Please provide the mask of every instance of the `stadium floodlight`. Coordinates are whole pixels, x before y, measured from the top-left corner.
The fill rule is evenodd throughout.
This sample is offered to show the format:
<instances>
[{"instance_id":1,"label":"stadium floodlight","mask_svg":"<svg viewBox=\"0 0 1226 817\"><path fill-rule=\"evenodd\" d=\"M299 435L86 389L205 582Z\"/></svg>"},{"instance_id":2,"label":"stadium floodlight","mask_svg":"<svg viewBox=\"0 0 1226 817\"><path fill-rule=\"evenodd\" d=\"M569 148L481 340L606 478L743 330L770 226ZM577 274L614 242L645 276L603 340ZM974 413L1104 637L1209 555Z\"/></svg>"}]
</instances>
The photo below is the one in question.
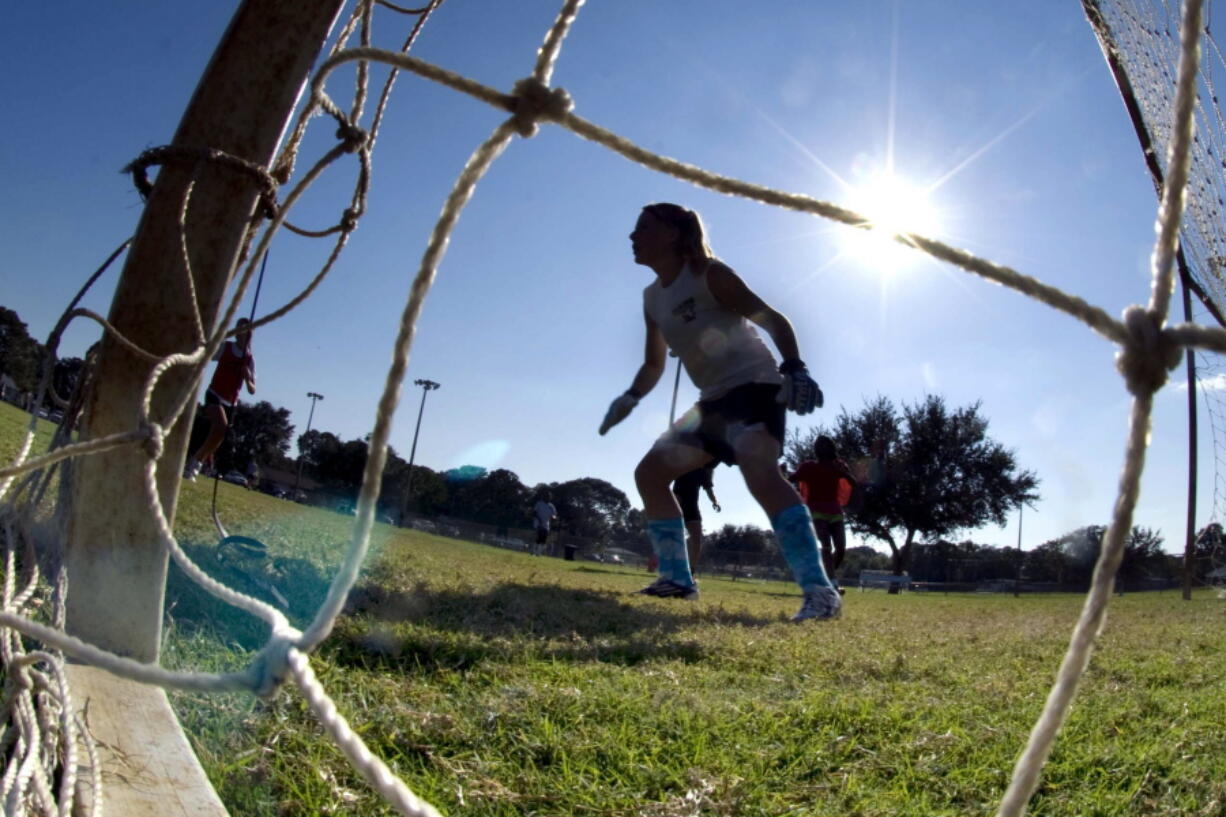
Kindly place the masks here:
<instances>
[{"instance_id":1,"label":"stadium floodlight","mask_svg":"<svg viewBox=\"0 0 1226 817\"><path fill-rule=\"evenodd\" d=\"M415 453L423 415L426 398L429 392L440 388L440 383L426 379L415 379L414 384L423 387L423 393L411 448L405 492L399 516L399 524L403 527L411 496L413 474L412 469L415 458Z\"/></svg>"},{"instance_id":2,"label":"stadium floodlight","mask_svg":"<svg viewBox=\"0 0 1226 817\"><path fill-rule=\"evenodd\" d=\"M313 418L313 414L315 407L317 401L325 399L323 395L315 392L308 392L306 396L311 399L311 407L309 412L306 430L303 435L304 438L310 432ZM294 488L294 496L292 497L296 502L301 477L304 459L300 448L298 460L298 466L295 479Z\"/></svg>"}]
</instances>

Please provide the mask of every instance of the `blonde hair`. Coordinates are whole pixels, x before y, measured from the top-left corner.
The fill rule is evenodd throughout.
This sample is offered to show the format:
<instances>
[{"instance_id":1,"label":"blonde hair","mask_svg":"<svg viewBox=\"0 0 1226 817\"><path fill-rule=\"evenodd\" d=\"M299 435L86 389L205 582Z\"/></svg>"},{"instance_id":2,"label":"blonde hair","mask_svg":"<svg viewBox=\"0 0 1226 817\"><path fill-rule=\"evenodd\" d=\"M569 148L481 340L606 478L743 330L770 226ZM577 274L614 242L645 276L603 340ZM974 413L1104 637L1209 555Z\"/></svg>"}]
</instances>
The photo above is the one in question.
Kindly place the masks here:
<instances>
[{"instance_id":1,"label":"blonde hair","mask_svg":"<svg viewBox=\"0 0 1226 817\"><path fill-rule=\"evenodd\" d=\"M704 227L700 217L696 212L673 203L653 203L643 207L643 211L676 228L679 232L678 251L684 260L708 262L714 258L714 254L707 242ZM700 268L705 267L705 262Z\"/></svg>"}]
</instances>

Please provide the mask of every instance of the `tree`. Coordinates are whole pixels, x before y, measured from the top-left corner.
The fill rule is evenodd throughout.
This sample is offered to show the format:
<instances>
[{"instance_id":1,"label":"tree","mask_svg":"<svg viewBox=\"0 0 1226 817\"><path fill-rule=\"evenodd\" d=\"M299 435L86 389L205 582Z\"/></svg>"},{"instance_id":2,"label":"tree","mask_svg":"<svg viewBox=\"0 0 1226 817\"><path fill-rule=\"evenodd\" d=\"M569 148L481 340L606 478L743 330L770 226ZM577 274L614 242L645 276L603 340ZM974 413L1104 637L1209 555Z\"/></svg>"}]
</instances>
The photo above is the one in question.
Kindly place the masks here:
<instances>
[{"instance_id":1,"label":"tree","mask_svg":"<svg viewBox=\"0 0 1226 817\"><path fill-rule=\"evenodd\" d=\"M862 570L884 570L889 568L890 558L886 555L868 546L862 546L849 547L846 552L844 561L840 568L840 572L847 577L858 576Z\"/></svg>"},{"instance_id":2,"label":"tree","mask_svg":"<svg viewBox=\"0 0 1226 817\"><path fill-rule=\"evenodd\" d=\"M334 434L316 429L313 429L298 437L297 444L299 455L307 464L314 464L340 446L340 440Z\"/></svg>"},{"instance_id":3,"label":"tree","mask_svg":"<svg viewBox=\"0 0 1226 817\"><path fill-rule=\"evenodd\" d=\"M1159 532L1144 527L1134 526L1125 542L1124 552L1118 573L1119 578L1125 581L1134 581L1148 579L1168 579L1169 565L1167 555L1161 550L1164 539Z\"/></svg>"},{"instance_id":4,"label":"tree","mask_svg":"<svg viewBox=\"0 0 1226 817\"><path fill-rule=\"evenodd\" d=\"M935 542L916 545L912 553L909 570L911 577L916 580L935 582L948 582L961 581L958 565L971 555L957 545L940 538Z\"/></svg>"},{"instance_id":5,"label":"tree","mask_svg":"<svg viewBox=\"0 0 1226 817\"><path fill-rule=\"evenodd\" d=\"M335 484L337 480L335 469L342 443L338 437L330 432L313 429L298 437L298 451L303 463L303 472L309 474L322 483Z\"/></svg>"},{"instance_id":6,"label":"tree","mask_svg":"<svg viewBox=\"0 0 1226 817\"><path fill-rule=\"evenodd\" d=\"M281 462L289 450L294 427L289 421L290 413L287 409L276 407L266 401L260 401L253 404L242 404L230 412L230 425L225 442L217 454L217 466L221 471L236 470L245 473L251 461L267 465Z\"/></svg>"},{"instance_id":7,"label":"tree","mask_svg":"<svg viewBox=\"0 0 1226 817\"><path fill-rule=\"evenodd\" d=\"M398 516L401 508L407 501L407 509L429 516L437 515L446 511L449 495L448 484L443 475L427 467L416 464L410 467L413 479L409 480L410 466L392 452L385 466L381 498L394 518ZM411 490L411 498L405 495Z\"/></svg>"},{"instance_id":8,"label":"tree","mask_svg":"<svg viewBox=\"0 0 1226 817\"><path fill-rule=\"evenodd\" d=\"M483 467L472 465L465 465L448 470L444 475L445 479L450 482L460 482L471 481L482 477L487 474L487 469Z\"/></svg>"},{"instance_id":9,"label":"tree","mask_svg":"<svg viewBox=\"0 0 1226 817\"><path fill-rule=\"evenodd\" d=\"M1193 552L1194 576L1201 581L1206 581L1209 573L1220 567L1226 566L1226 535L1221 524L1214 521L1199 531L1194 541Z\"/></svg>"},{"instance_id":10,"label":"tree","mask_svg":"<svg viewBox=\"0 0 1226 817\"><path fill-rule=\"evenodd\" d=\"M84 359L77 357L69 357L57 360L53 369L52 384L57 396L66 401L70 400L76 389L84 370L85 364Z\"/></svg>"},{"instance_id":11,"label":"tree","mask_svg":"<svg viewBox=\"0 0 1226 817\"><path fill-rule=\"evenodd\" d=\"M631 508L630 501L622 491L606 481L588 477L560 483L536 486L533 492L537 494L547 490L558 512L558 528L580 536L606 542L618 531L625 528L627 516Z\"/></svg>"},{"instance_id":12,"label":"tree","mask_svg":"<svg viewBox=\"0 0 1226 817\"><path fill-rule=\"evenodd\" d=\"M1055 570L1057 574L1055 581L1088 587L1104 541L1107 528L1101 525L1090 525L1075 530L1041 546L1029 554L1026 562L1028 575L1034 577L1040 554L1047 564L1046 575L1036 580L1050 580L1056 553L1062 560ZM1164 539L1157 531L1135 525L1126 539L1117 578L1123 582L1147 579L1173 579L1178 573L1172 571L1171 559L1161 549Z\"/></svg>"},{"instance_id":13,"label":"tree","mask_svg":"<svg viewBox=\"0 0 1226 817\"><path fill-rule=\"evenodd\" d=\"M832 430L819 428L790 437L786 449L789 464L810 458L813 442L820 433L832 435L843 458L858 463L867 461L874 441L883 440L887 448L887 481L865 492L863 506L847 520L855 534L876 538L889 546L896 575L906 571L917 535L932 539L948 536L962 530L978 528L990 522L1003 526L1010 510L1037 500L1037 478L1029 471L1019 470L1013 453L987 436L988 422L977 403L950 412L942 397L932 395L913 405L903 405L901 416L888 398L878 397L854 415L842 409Z\"/></svg>"},{"instance_id":14,"label":"tree","mask_svg":"<svg viewBox=\"0 0 1226 817\"><path fill-rule=\"evenodd\" d=\"M618 546L646 555L652 554L652 547L646 531L647 525L647 520L643 510L631 507L627 512L622 522L615 524L611 534L611 539L617 542Z\"/></svg>"},{"instance_id":15,"label":"tree","mask_svg":"<svg viewBox=\"0 0 1226 817\"><path fill-rule=\"evenodd\" d=\"M8 374L23 392L33 392L38 388L43 356L43 346L29 336L26 324L22 321L14 310L0 306L0 373Z\"/></svg>"},{"instance_id":16,"label":"tree","mask_svg":"<svg viewBox=\"0 0 1226 817\"><path fill-rule=\"evenodd\" d=\"M1051 540L1025 553L1022 571L1022 575L1025 580L1032 582L1062 584L1066 579L1066 561L1063 547L1060 540Z\"/></svg>"},{"instance_id":17,"label":"tree","mask_svg":"<svg viewBox=\"0 0 1226 817\"><path fill-rule=\"evenodd\" d=\"M477 478L457 481L448 479L450 515L477 522L505 528L512 527L527 527L530 523L529 510L530 491L519 479L515 473L505 469L496 469Z\"/></svg>"},{"instance_id":18,"label":"tree","mask_svg":"<svg viewBox=\"0 0 1226 817\"><path fill-rule=\"evenodd\" d=\"M368 443L364 440L353 439L342 443L331 458L320 464L321 474L330 485L339 492L350 494L356 498L356 494L361 485L369 450Z\"/></svg>"},{"instance_id":19,"label":"tree","mask_svg":"<svg viewBox=\"0 0 1226 817\"><path fill-rule=\"evenodd\" d=\"M718 530L704 537L702 560L712 564L765 565L774 564L776 548L772 533L752 525L739 526L727 524Z\"/></svg>"}]
</instances>

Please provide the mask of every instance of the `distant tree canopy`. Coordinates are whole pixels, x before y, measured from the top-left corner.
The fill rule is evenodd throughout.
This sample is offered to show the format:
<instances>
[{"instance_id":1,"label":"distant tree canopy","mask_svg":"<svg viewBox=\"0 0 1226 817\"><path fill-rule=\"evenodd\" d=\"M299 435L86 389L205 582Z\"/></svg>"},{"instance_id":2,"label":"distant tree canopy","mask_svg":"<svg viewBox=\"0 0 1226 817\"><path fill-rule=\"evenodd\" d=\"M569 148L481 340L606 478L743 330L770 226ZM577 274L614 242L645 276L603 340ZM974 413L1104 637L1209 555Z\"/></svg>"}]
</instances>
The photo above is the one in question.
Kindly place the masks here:
<instances>
[{"instance_id":1,"label":"distant tree canopy","mask_svg":"<svg viewBox=\"0 0 1226 817\"><path fill-rule=\"evenodd\" d=\"M27 326L13 310L0 306L0 373L7 374L16 384L18 388L25 392L33 392L38 388L44 348L28 334Z\"/></svg>"},{"instance_id":2,"label":"distant tree canopy","mask_svg":"<svg viewBox=\"0 0 1226 817\"><path fill-rule=\"evenodd\" d=\"M957 544L940 539L935 542L918 544L914 547L909 564L909 573L914 580L943 583L970 583L1018 578L1021 556L1016 548L1003 548L981 545L969 540Z\"/></svg>"},{"instance_id":3,"label":"distant tree canopy","mask_svg":"<svg viewBox=\"0 0 1226 817\"><path fill-rule=\"evenodd\" d=\"M1057 539L1046 542L1026 554L1022 574L1027 580L1084 586L1089 584L1106 532L1106 526L1092 525L1077 529ZM1170 579L1178 575L1177 560L1162 551L1163 537L1157 532L1145 527L1134 526L1125 541L1122 559L1117 574L1120 581L1131 582L1148 579Z\"/></svg>"},{"instance_id":4,"label":"distant tree canopy","mask_svg":"<svg viewBox=\"0 0 1226 817\"><path fill-rule=\"evenodd\" d=\"M474 479L447 480L449 495L448 514L460 518L500 527L527 527L530 523L530 491L513 471L505 469L494 469Z\"/></svg>"},{"instance_id":5,"label":"distant tree canopy","mask_svg":"<svg viewBox=\"0 0 1226 817\"><path fill-rule=\"evenodd\" d=\"M1214 522L1208 525L1199 532L1194 540L1193 553L1193 565L1194 575L1196 579L1203 582L1212 578L1209 574L1216 570L1226 568L1226 533L1220 523Z\"/></svg>"},{"instance_id":6,"label":"distant tree canopy","mask_svg":"<svg viewBox=\"0 0 1226 817\"><path fill-rule=\"evenodd\" d=\"M611 539L625 529L627 516L631 509L630 501L622 491L606 481L588 477L563 482L538 485L534 490L534 496L548 493L558 512L558 528L576 535L602 541Z\"/></svg>"},{"instance_id":7,"label":"distant tree canopy","mask_svg":"<svg viewBox=\"0 0 1226 817\"><path fill-rule=\"evenodd\" d=\"M736 525L726 524L719 529L704 536L702 560L717 564L722 563L745 564L770 564L776 561L776 547L773 534L761 528L751 525Z\"/></svg>"},{"instance_id":8,"label":"distant tree canopy","mask_svg":"<svg viewBox=\"0 0 1226 817\"><path fill-rule=\"evenodd\" d=\"M385 468L382 495L383 503L394 516L398 516L402 506L409 511L430 516L446 512L449 493L447 483L443 475L427 467L416 464L410 466L390 450ZM412 493L406 503L406 493ZM411 470L412 480L408 479Z\"/></svg>"},{"instance_id":9,"label":"distant tree canopy","mask_svg":"<svg viewBox=\"0 0 1226 817\"><path fill-rule=\"evenodd\" d=\"M958 584L977 584L987 582L1020 580L1027 584L1055 584L1067 589L1083 590L1088 587L1106 529L1101 525L1083 527L1024 552L1012 547L1001 547L979 544L969 540L955 543L940 539L913 545L908 572L913 581ZM1123 558L1117 575L1122 586L1143 586L1150 581L1177 582L1181 576L1182 560L1160 550L1164 539L1153 530L1138 526L1132 529L1125 542Z\"/></svg>"},{"instance_id":10,"label":"distant tree canopy","mask_svg":"<svg viewBox=\"0 0 1226 817\"><path fill-rule=\"evenodd\" d=\"M482 477L486 475L487 469L479 466L471 465L465 465L447 470L444 475L445 479L449 482L461 482L474 480Z\"/></svg>"},{"instance_id":11,"label":"distant tree canopy","mask_svg":"<svg viewBox=\"0 0 1226 817\"><path fill-rule=\"evenodd\" d=\"M832 429L819 428L790 437L784 450L789 466L812 457L812 445L820 433L832 436L842 457L864 475L875 441L884 448L884 480L865 492L862 507L847 519L852 532L879 540L889 545L896 572L905 571L917 537L937 539L990 523L1005 525L1009 511L1038 499L1038 480L1031 471L1019 470L1013 453L987 436L988 422L980 413L979 403L950 411L940 396L930 396L915 404L902 406L901 414L890 399L880 396L853 415L842 409Z\"/></svg>"},{"instance_id":12,"label":"distant tree canopy","mask_svg":"<svg viewBox=\"0 0 1226 817\"><path fill-rule=\"evenodd\" d=\"M237 470L244 473L251 462L270 464L282 462L290 448L294 427L289 421L290 414L287 409L275 407L266 400L250 404L242 403L231 415L226 441L216 455L218 468L222 471Z\"/></svg>"}]
</instances>

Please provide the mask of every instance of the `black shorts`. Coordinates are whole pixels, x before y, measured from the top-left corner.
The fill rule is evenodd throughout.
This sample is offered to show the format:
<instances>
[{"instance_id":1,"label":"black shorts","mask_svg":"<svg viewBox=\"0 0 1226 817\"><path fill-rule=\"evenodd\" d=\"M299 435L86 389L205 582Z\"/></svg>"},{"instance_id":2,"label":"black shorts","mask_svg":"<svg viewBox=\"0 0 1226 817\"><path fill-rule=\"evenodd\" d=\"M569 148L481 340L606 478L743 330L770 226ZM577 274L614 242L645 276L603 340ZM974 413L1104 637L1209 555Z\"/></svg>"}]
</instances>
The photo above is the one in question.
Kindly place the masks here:
<instances>
[{"instance_id":1,"label":"black shorts","mask_svg":"<svg viewBox=\"0 0 1226 817\"><path fill-rule=\"evenodd\" d=\"M698 501L702 482L702 469L697 469L680 477L673 483L672 490L680 506L683 518L686 522L693 521L701 521L701 514Z\"/></svg>"},{"instance_id":2,"label":"black shorts","mask_svg":"<svg viewBox=\"0 0 1226 817\"><path fill-rule=\"evenodd\" d=\"M752 383L733 388L722 396L708 401L700 401L689 409L661 440L676 442L703 450L720 462L730 465L735 465L734 443L737 436L748 426L760 424L782 446L784 441L786 425L786 406L776 401L781 387L777 384Z\"/></svg>"},{"instance_id":3,"label":"black shorts","mask_svg":"<svg viewBox=\"0 0 1226 817\"><path fill-rule=\"evenodd\" d=\"M224 409L232 409L234 406L225 402L211 389L206 389L204 397L204 406L216 405L220 406Z\"/></svg>"}]
</instances>

